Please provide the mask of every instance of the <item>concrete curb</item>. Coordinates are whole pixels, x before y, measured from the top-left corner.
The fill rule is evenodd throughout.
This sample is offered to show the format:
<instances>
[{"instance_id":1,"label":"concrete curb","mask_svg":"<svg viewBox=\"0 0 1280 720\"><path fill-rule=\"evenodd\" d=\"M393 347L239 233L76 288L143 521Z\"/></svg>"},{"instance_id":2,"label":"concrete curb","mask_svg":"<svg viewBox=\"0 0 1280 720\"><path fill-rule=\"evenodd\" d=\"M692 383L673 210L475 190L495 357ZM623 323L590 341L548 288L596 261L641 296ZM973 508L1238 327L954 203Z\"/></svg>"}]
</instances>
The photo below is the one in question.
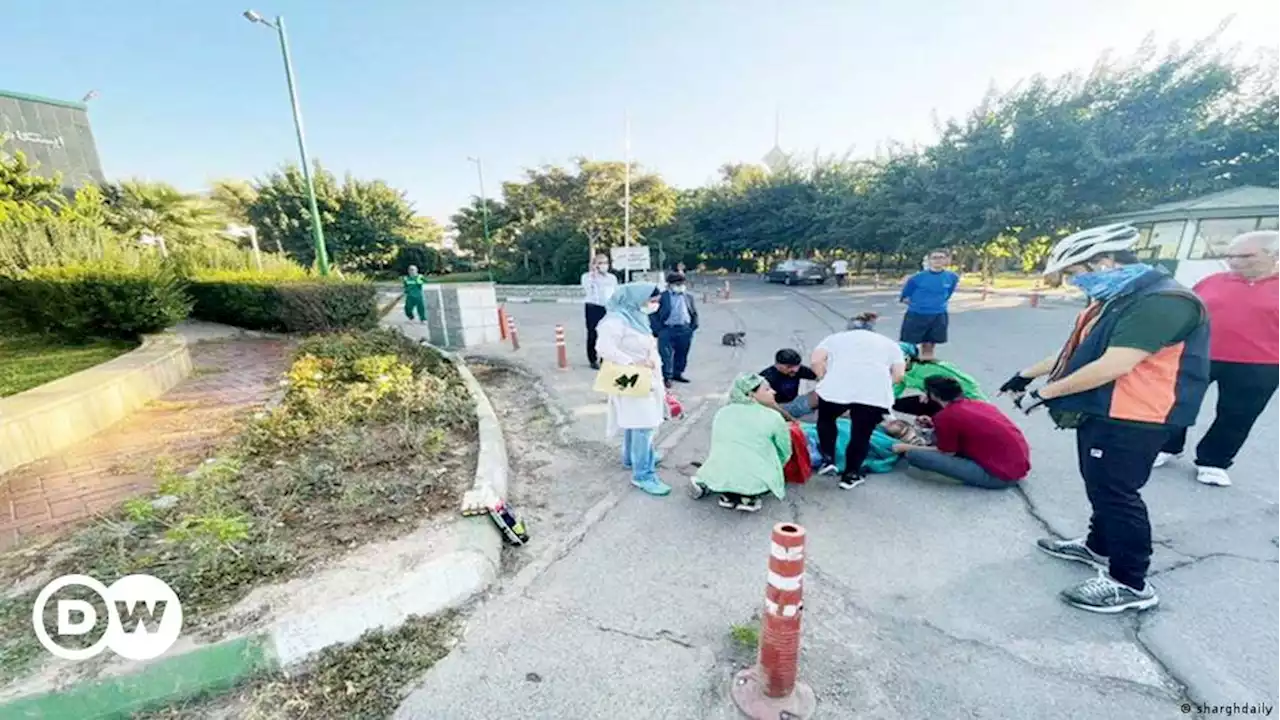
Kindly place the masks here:
<instances>
[{"instance_id":1,"label":"concrete curb","mask_svg":"<svg viewBox=\"0 0 1280 720\"><path fill-rule=\"evenodd\" d=\"M178 384L191 373L191 360L185 339L174 332L144 336L140 347L109 361L0 400L0 473L42 459L85 440L113 425Z\"/></svg>"},{"instance_id":2,"label":"concrete curb","mask_svg":"<svg viewBox=\"0 0 1280 720\"><path fill-rule=\"evenodd\" d=\"M439 541L450 550L385 584L301 615L280 619L260 633L206 645L149 663L140 670L121 676L77 684L64 690L20 698L0 705L0 718L81 718L87 720L123 719L143 710L181 701L198 695L223 691L262 673L294 669L322 649L355 641L369 630L397 628L412 616L428 616L462 605L489 586L498 576L503 539L487 516L459 518L441 530ZM507 451L498 418L480 384L459 356L440 350L455 365L474 401L478 424L479 452L472 490L506 496L509 471Z\"/></svg>"}]
</instances>

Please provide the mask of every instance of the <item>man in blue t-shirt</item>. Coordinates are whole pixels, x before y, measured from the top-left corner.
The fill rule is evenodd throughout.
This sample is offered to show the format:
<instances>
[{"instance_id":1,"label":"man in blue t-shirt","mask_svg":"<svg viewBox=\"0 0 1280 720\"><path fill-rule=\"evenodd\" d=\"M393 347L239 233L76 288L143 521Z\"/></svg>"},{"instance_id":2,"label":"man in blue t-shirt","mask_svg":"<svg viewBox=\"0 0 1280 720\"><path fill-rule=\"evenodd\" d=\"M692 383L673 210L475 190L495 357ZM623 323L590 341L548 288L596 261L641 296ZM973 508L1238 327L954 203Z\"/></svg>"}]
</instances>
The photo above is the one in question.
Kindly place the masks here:
<instances>
[{"instance_id":1,"label":"man in blue t-shirt","mask_svg":"<svg viewBox=\"0 0 1280 720\"><path fill-rule=\"evenodd\" d=\"M948 302L958 284L959 276L946 268L951 256L946 249L937 249L928 254L928 268L908 278L900 294L900 301L909 304L903 320L900 333L900 341L919 345L919 361L927 362L934 359L934 345L947 343L948 315Z\"/></svg>"}]
</instances>

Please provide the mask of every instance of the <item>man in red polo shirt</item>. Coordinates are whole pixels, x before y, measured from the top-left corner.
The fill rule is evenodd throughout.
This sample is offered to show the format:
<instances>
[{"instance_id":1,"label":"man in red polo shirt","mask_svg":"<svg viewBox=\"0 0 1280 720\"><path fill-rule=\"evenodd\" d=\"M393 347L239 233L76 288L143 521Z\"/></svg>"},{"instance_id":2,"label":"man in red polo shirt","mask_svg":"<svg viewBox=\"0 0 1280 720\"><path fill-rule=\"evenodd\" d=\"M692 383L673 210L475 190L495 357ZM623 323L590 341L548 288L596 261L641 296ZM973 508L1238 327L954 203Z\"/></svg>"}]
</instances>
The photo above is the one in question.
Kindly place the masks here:
<instances>
[{"instance_id":1,"label":"man in red polo shirt","mask_svg":"<svg viewBox=\"0 0 1280 720\"><path fill-rule=\"evenodd\" d=\"M1030 470L1029 447L1021 431L993 404L980 400L965 398L963 388L955 378L947 376L932 376L925 379L924 384L929 399L943 407L930 418L935 431L936 447L923 447L901 443L893 446L894 451L903 454L911 467L937 474L966 485L991 489L1009 488L1025 477Z\"/></svg>"},{"instance_id":2,"label":"man in red polo shirt","mask_svg":"<svg viewBox=\"0 0 1280 720\"><path fill-rule=\"evenodd\" d=\"M1280 233L1273 231L1255 231L1233 238L1225 256L1230 271L1205 277L1193 289L1202 299L1210 317L1210 381L1218 384L1218 396L1214 421L1196 447L1197 480L1207 485L1226 486L1231 485L1227 470L1248 436L1255 421L1275 393L1280 375L1280 281L1277 276L1277 250ZM1181 455L1186 441L1186 428L1178 428L1173 432L1154 462L1156 468Z\"/></svg>"}]
</instances>

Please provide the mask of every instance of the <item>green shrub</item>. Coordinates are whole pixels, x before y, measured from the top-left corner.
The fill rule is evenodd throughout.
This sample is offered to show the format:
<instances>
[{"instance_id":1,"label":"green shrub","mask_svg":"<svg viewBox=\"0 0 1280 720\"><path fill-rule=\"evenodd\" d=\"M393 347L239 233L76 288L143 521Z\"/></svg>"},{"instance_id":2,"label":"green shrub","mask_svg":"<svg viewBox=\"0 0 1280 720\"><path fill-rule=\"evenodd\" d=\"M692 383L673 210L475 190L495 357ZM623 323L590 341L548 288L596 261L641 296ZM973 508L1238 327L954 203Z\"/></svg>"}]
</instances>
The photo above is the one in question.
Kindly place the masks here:
<instances>
[{"instance_id":1,"label":"green shrub","mask_svg":"<svg viewBox=\"0 0 1280 720\"><path fill-rule=\"evenodd\" d=\"M186 317L191 307L182 279L170 269L158 263L142 263L132 268L108 263L95 263L60 267L40 267L10 276L0 276L0 326L13 324L34 332L47 332L79 338L94 337L133 339L142 334L158 332L174 325Z\"/></svg>"},{"instance_id":2,"label":"green shrub","mask_svg":"<svg viewBox=\"0 0 1280 720\"><path fill-rule=\"evenodd\" d=\"M265 274L248 271L222 271L197 274L189 283L189 291L194 301L192 317L249 329L284 332L309 333L368 328L376 325L378 314L375 285L362 279L331 278L319 279L299 270L300 274L289 271Z\"/></svg>"}]
</instances>

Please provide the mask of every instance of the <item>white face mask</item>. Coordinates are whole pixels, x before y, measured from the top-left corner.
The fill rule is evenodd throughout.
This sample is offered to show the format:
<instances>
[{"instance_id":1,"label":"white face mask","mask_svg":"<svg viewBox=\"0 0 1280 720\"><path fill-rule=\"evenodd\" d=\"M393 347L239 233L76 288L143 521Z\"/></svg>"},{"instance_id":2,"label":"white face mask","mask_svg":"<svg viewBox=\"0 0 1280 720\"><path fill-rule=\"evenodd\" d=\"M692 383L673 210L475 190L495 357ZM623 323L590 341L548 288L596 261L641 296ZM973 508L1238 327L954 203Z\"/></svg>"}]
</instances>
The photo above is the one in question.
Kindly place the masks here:
<instances>
[{"instance_id":1,"label":"white face mask","mask_svg":"<svg viewBox=\"0 0 1280 720\"><path fill-rule=\"evenodd\" d=\"M671 285L670 290L677 293L682 293L686 291L686 286L682 284L675 285Z\"/></svg>"},{"instance_id":2,"label":"white face mask","mask_svg":"<svg viewBox=\"0 0 1280 720\"><path fill-rule=\"evenodd\" d=\"M607 273L610 267L606 264L600 264L595 266L595 269L598 273L603 274Z\"/></svg>"},{"instance_id":3,"label":"white face mask","mask_svg":"<svg viewBox=\"0 0 1280 720\"><path fill-rule=\"evenodd\" d=\"M657 312L660 307L656 304L650 303L642 307L642 312L647 315L653 314Z\"/></svg>"}]
</instances>

